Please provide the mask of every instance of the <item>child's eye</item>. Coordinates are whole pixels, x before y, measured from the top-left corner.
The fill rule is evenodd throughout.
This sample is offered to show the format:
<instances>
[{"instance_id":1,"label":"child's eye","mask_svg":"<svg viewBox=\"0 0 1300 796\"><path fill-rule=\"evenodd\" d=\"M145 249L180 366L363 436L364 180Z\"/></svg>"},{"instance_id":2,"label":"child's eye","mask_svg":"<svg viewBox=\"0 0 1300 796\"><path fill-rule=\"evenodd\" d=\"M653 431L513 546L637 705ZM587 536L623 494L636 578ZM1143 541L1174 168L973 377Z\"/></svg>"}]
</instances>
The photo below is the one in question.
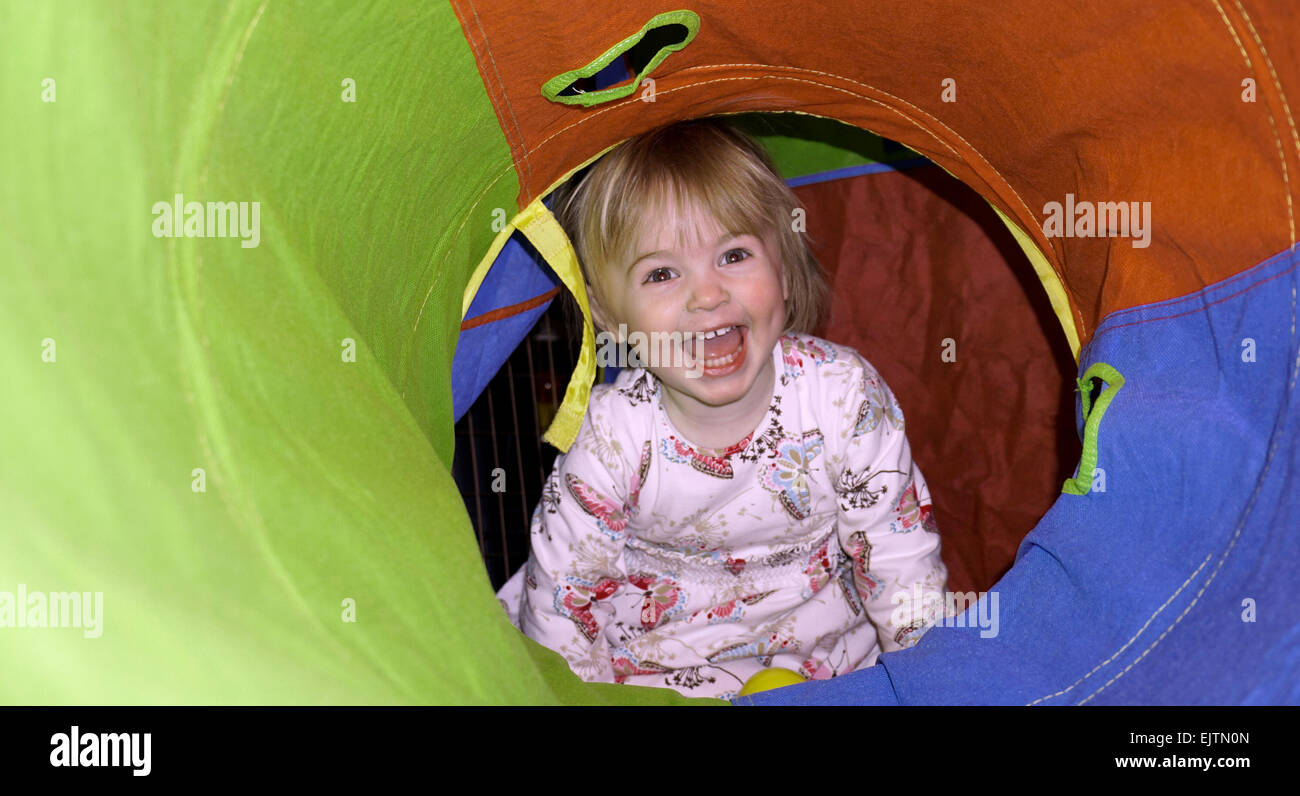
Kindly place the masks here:
<instances>
[{"instance_id":1,"label":"child's eye","mask_svg":"<svg viewBox=\"0 0 1300 796\"><path fill-rule=\"evenodd\" d=\"M657 283L667 281L672 275L671 271L666 268L656 268L648 273L645 279L645 283Z\"/></svg>"},{"instance_id":2,"label":"child's eye","mask_svg":"<svg viewBox=\"0 0 1300 796\"><path fill-rule=\"evenodd\" d=\"M741 248L735 248L724 253L722 260L723 264L731 264L742 261L752 256L748 250Z\"/></svg>"}]
</instances>

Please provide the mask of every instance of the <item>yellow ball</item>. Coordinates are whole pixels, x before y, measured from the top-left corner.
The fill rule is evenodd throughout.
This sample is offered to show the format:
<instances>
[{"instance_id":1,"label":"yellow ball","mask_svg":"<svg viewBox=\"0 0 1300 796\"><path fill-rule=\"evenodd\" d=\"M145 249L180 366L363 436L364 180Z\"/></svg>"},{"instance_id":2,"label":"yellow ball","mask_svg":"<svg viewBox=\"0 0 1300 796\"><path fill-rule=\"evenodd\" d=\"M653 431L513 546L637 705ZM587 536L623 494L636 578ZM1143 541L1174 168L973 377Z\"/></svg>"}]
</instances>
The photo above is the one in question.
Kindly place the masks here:
<instances>
[{"instance_id":1,"label":"yellow ball","mask_svg":"<svg viewBox=\"0 0 1300 796\"><path fill-rule=\"evenodd\" d=\"M747 681L739 692L739 696L747 696L760 692L805 682L805 678L793 671L779 667L774 667L761 670L751 677Z\"/></svg>"}]
</instances>

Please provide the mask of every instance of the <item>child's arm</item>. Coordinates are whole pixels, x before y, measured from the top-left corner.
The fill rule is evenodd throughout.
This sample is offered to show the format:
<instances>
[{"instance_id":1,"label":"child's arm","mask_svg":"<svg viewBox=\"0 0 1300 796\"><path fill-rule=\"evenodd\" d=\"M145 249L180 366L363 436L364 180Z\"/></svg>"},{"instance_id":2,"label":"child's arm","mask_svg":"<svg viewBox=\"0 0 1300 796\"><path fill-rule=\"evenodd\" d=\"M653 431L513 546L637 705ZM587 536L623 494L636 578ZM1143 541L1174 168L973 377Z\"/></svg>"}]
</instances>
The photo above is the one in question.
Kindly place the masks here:
<instances>
[{"instance_id":1,"label":"child's arm","mask_svg":"<svg viewBox=\"0 0 1300 796\"><path fill-rule=\"evenodd\" d=\"M947 573L940 555L940 539L933 518L929 489L918 467L914 464L904 430L903 416L891 391L871 365L857 359L863 366L843 410L847 413L846 439L836 487L839 503L839 538L844 549L853 559L854 581L884 652L910 647L941 614Z\"/></svg>"},{"instance_id":2,"label":"child's arm","mask_svg":"<svg viewBox=\"0 0 1300 796\"><path fill-rule=\"evenodd\" d=\"M602 435L594 425L591 412L570 451L558 457L533 516L531 530L531 556L527 565L519 625L525 634L564 656L577 675L590 682L614 682L610 645L603 632L614 614L610 600L627 582L622 558L627 520L634 510L641 473L634 473L630 484L622 474L627 468L610 437Z\"/></svg>"}]
</instances>

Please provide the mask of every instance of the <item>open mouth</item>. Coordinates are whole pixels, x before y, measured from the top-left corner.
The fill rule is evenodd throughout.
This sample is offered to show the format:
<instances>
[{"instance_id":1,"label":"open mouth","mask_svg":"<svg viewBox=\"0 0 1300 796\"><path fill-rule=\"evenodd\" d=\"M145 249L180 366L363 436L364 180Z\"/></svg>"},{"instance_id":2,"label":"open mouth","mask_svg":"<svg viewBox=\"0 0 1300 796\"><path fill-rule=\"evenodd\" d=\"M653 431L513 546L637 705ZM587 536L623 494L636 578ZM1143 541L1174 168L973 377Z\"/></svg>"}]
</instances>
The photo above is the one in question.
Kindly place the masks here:
<instances>
[{"instance_id":1,"label":"open mouth","mask_svg":"<svg viewBox=\"0 0 1300 796\"><path fill-rule=\"evenodd\" d=\"M701 367L706 375L721 375L742 359L745 350L747 335L745 325L732 325L711 330L704 333L702 339L695 333L688 333L683 349L685 366L689 369Z\"/></svg>"}]
</instances>

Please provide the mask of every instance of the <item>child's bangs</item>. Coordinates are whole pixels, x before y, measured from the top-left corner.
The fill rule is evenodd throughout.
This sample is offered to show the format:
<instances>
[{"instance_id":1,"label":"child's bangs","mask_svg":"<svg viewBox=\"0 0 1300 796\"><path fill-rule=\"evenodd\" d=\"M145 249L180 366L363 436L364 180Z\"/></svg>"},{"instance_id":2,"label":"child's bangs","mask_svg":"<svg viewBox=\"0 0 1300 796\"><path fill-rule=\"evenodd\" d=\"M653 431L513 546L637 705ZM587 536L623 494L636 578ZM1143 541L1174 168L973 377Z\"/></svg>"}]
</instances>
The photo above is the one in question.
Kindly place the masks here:
<instances>
[{"instance_id":1,"label":"child's bangs","mask_svg":"<svg viewBox=\"0 0 1300 796\"><path fill-rule=\"evenodd\" d=\"M706 239L706 219L710 219L725 232L763 237L774 229L774 222L770 215L772 205L763 203L769 192L753 176L748 169L733 169L715 159L712 167L672 172L659 172L658 184L651 187L634 223L635 231L644 233L641 238L654 233L647 221L655 219L658 229L671 228L678 247L713 246L717 240ZM631 240L630 245L648 250L653 242L649 240Z\"/></svg>"},{"instance_id":2,"label":"child's bangs","mask_svg":"<svg viewBox=\"0 0 1300 796\"><path fill-rule=\"evenodd\" d=\"M741 135L720 124L704 123L673 126L629 141L598 162L583 183L576 207L566 207L565 214L580 231L577 247L588 279L619 278L637 257L655 250L665 238L681 248L710 247L717 243L715 226L726 233L755 236L776 243L781 260L798 271L804 258L799 237L786 234L795 200L760 148Z\"/></svg>"}]
</instances>

